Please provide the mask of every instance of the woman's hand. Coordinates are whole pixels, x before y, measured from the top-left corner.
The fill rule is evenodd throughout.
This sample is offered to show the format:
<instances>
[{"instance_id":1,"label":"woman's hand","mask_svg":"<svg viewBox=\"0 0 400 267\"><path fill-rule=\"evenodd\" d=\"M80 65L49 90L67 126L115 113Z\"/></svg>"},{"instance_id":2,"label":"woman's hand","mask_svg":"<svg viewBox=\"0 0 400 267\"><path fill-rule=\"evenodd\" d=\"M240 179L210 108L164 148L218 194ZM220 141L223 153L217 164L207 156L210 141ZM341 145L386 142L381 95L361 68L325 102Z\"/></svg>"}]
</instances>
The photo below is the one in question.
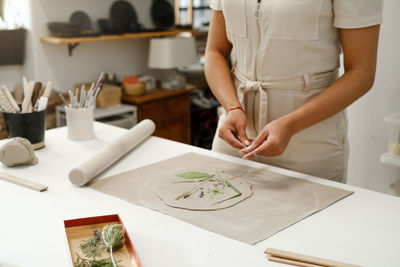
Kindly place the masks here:
<instances>
[{"instance_id":1,"label":"woman's hand","mask_svg":"<svg viewBox=\"0 0 400 267\"><path fill-rule=\"evenodd\" d=\"M233 147L238 149L242 149L251 144L246 134L246 118L245 113L241 110L238 109L229 111L223 124L218 133L219 137L223 139Z\"/></svg>"},{"instance_id":2,"label":"woman's hand","mask_svg":"<svg viewBox=\"0 0 400 267\"><path fill-rule=\"evenodd\" d=\"M282 155L286 148L291 138L294 134L294 132L291 128L289 123L283 119L278 119L271 122L264 127L254 141L250 146L239 151L243 154L245 154L242 159L246 160L254 158L257 155L269 157L278 156Z\"/></svg>"}]
</instances>

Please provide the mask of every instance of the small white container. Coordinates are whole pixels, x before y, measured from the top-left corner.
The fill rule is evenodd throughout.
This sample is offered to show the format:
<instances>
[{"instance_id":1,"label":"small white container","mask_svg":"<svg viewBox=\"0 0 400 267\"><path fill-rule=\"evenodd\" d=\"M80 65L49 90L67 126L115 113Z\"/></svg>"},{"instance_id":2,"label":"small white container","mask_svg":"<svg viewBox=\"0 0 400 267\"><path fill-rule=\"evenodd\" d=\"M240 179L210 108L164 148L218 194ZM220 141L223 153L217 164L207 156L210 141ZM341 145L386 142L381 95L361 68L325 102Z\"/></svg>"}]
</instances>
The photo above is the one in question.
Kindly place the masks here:
<instances>
[{"instance_id":1,"label":"small white container","mask_svg":"<svg viewBox=\"0 0 400 267\"><path fill-rule=\"evenodd\" d=\"M387 124L388 134L388 153L392 155L399 156L400 158L400 112L399 112L389 115L384 118Z\"/></svg>"},{"instance_id":2,"label":"small white container","mask_svg":"<svg viewBox=\"0 0 400 267\"><path fill-rule=\"evenodd\" d=\"M65 108L67 125L68 133L68 139L74 141L78 141L89 140L94 138L94 117L93 113L94 109L94 105L86 108L71 108L67 106Z\"/></svg>"}]
</instances>

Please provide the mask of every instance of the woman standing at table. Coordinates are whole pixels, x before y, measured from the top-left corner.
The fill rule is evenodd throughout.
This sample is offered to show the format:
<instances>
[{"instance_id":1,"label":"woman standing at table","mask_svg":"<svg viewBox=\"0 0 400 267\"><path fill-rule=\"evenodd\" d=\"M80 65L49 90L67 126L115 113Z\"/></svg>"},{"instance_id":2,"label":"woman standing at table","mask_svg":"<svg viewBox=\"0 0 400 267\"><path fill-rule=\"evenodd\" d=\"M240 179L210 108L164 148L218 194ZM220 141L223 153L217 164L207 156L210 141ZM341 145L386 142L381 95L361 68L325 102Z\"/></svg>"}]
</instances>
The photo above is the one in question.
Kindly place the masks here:
<instances>
[{"instance_id":1,"label":"woman standing at table","mask_svg":"<svg viewBox=\"0 0 400 267\"><path fill-rule=\"evenodd\" d=\"M212 150L237 156L241 152L244 159L256 158L257 161L316 176L342 182L346 181L348 151L347 140L347 123L345 108L367 92L373 85L375 73L377 49L382 9L382 0L211 0L212 16L207 44L205 73L211 89L226 111L219 120L218 133L214 139ZM345 74L338 78L339 57L343 50ZM227 63L230 56L233 64L231 72Z\"/></svg>"}]
</instances>

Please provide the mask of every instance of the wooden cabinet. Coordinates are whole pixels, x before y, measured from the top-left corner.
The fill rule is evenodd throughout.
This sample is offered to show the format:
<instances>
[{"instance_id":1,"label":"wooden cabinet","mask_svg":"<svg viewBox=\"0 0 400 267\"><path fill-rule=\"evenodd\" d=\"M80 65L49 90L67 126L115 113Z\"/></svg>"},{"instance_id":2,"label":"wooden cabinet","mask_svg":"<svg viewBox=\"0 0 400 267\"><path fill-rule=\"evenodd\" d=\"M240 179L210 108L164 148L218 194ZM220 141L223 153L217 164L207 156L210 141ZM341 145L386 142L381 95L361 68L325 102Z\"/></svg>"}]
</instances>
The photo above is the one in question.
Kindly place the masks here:
<instances>
[{"instance_id":1,"label":"wooden cabinet","mask_svg":"<svg viewBox=\"0 0 400 267\"><path fill-rule=\"evenodd\" d=\"M184 89L178 90L172 90L156 89L147 91L145 95L141 96L134 96L124 95L122 99L124 103L132 104L137 107L138 117L138 121L145 119L150 119L154 121L156 125L156 130L154 135L160 137L184 143L190 144L191 140L190 101L190 92L196 88L193 86L188 86Z\"/></svg>"}]
</instances>

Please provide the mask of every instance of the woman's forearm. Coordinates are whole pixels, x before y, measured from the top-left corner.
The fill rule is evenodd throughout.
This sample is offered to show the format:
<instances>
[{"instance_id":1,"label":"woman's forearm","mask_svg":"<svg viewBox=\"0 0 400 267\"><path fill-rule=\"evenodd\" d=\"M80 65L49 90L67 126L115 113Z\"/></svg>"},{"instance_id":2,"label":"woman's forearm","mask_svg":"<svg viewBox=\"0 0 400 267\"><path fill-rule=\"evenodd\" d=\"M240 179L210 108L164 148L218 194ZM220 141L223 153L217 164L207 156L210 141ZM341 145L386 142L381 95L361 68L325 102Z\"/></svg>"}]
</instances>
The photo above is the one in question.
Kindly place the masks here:
<instances>
[{"instance_id":1,"label":"woman's forearm","mask_svg":"<svg viewBox=\"0 0 400 267\"><path fill-rule=\"evenodd\" d=\"M357 70L349 70L339 79L333 84L317 96L303 106L291 113L283 117L282 120L287 122L294 134L332 116L347 107L367 92L373 86L374 73L367 73Z\"/></svg>"},{"instance_id":2,"label":"woman's forearm","mask_svg":"<svg viewBox=\"0 0 400 267\"><path fill-rule=\"evenodd\" d=\"M240 105L235 91L234 86L231 75L230 70L225 57L221 53L214 51L207 51L206 56L205 73L207 81L214 95L219 101L226 110L230 107Z\"/></svg>"},{"instance_id":3,"label":"woman's forearm","mask_svg":"<svg viewBox=\"0 0 400 267\"><path fill-rule=\"evenodd\" d=\"M211 18L207 43L205 55L206 55L205 74L208 83L213 93L225 109L226 110L233 106L240 105L235 91L228 63L228 60L232 50L232 45L227 38L226 32L225 21L222 11L213 11Z\"/></svg>"},{"instance_id":4,"label":"woman's forearm","mask_svg":"<svg viewBox=\"0 0 400 267\"><path fill-rule=\"evenodd\" d=\"M341 29L340 34L344 57L344 62L345 74L329 87L316 97L297 110L282 118L282 121L286 121L294 133L296 133L329 117L344 109L363 95L372 87L374 81L376 66L376 59L378 44L380 25L357 29Z\"/></svg>"}]
</instances>

